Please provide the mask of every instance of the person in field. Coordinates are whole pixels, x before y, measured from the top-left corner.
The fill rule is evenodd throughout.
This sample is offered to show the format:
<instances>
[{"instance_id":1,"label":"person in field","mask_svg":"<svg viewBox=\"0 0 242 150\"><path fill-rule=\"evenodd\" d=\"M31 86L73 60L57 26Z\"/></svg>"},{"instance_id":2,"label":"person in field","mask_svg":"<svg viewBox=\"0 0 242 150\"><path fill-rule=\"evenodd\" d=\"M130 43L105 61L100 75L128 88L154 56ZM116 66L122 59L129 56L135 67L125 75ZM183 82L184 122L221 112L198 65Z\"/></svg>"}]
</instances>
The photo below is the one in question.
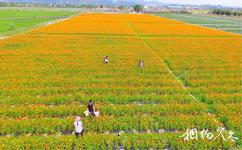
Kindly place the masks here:
<instances>
[{"instance_id":1,"label":"person in field","mask_svg":"<svg viewBox=\"0 0 242 150\"><path fill-rule=\"evenodd\" d=\"M95 108L94 115L95 117L99 117L100 113L97 108L96 110Z\"/></svg>"},{"instance_id":2,"label":"person in field","mask_svg":"<svg viewBox=\"0 0 242 150\"><path fill-rule=\"evenodd\" d=\"M139 62L138 67L142 69L144 66L144 61L143 60L139 60Z\"/></svg>"},{"instance_id":3,"label":"person in field","mask_svg":"<svg viewBox=\"0 0 242 150\"><path fill-rule=\"evenodd\" d=\"M94 109L95 111L94 106L94 102L91 100L90 100L87 106L87 108L89 112L90 115L94 115Z\"/></svg>"},{"instance_id":4,"label":"person in field","mask_svg":"<svg viewBox=\"0 0 242 150\"><path fill-rule=\"evenodd\" d=\"M104 59L104 64L108 64L108 56L105 56Z\"/></svg>"},{"instance_id":5,"label":"person in field","mask_svg":"<svg viewBox=\"0 0 242 150\"><path fill-rule=\"evenodd\" d=\"M76 118L74 122L75 129L75 133L76 137L79 137L80 133L82 137L83 133L83 129L82 125L81 118L80 116L76 116Z\"/></svg>"}]
</instances>

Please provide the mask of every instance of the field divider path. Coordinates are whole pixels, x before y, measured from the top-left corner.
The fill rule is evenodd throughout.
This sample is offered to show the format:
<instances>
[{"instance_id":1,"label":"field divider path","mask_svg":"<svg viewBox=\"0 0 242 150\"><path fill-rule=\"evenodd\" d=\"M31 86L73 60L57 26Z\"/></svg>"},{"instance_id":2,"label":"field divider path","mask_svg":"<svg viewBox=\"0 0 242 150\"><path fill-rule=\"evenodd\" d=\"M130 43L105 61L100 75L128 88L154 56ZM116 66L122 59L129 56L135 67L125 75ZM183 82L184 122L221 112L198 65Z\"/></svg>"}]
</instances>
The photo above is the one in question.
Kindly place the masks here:
<instances>
[{"instance_id":1,"label":"field divider path","mask_svg":"<svg viewBox=\"0 0 242 150\"><path fill-rule=\"evenodd\" d=\"M155 47L153 47L146 39L142 39L144 40L144 44L145 42L156 54L157 52L157 54L160 58L166 69L174 78L179 84L180 82L180 84L182 88L183 89L188 92L189 96L191 96L193 100L200 103L200 99L199 101L198 98L195 97L182 82L173 72L167 64L163 59L156 50ZM214 114L212 115L214 115L213 120L217 123L222 124L224 124L216 119L218 117ZM203 102L201 102L207 105L209 105ZM210 115L209 113L208 115Z\"/></svg>"},{"instance_id":2,"label":"field divider path","mask_svg":"<svg viewBox=\"0 0 242 150\"><path fill-rule=\"evenodd\" d=\"M188 89L182 82L173 72L170 68L165 62L163 59L164 58L161 58L159 54L153 46L145 39L143 39L145 44L149 46L156 54L157 52L157 57L158 55L166 69L171 75L172 76L173 76L175 80L179 83L183 90L184 89L186 91L188 91L188 94L192 97L192 99L198 102L200 101L190 92L188 90Z\"/></svg>"},{"instance_id":3,"label":"field divider path","mask_svg":"<svg viewBox=\"0 0 242 150\"><path fill-rule=\"evenodd\" d=\"M188 91L188 90L187 88L177 76L175 75L167 64L168 63L166 63L163 61L164 64L166 69L167 69L170 74L174 77L176 81L180 83L181 87L188 92L188 94L194 99L192 100L199 101L192 93Z\"/></svg>"},{"instance_id":4,"label":"field divider path","mask_svg":"<svg viewBox=\"0 0 242 150\"><path fill-rule=\"evenodd\" d=\"M154 46L150 44L145 37L140 37L140 36L141 31L140 31L133 26L133 25L129 23L128 26L136 32L137 36L141 38L146 45L152 50L154 51L152 52L155 52L159 58L159 60L160 58L162 62L166 69L175 79L179 84L180 82L181 87L185 90L188 91L189 95L194 99L192 100L198 101L198 99L193 95L191 94L193 93L189 92L187 88L182 82L172 71L169 66L165 63L163 58L161 58L161 57L158 52L157 52L155 47L152 47Z\"/></svg>"},{"instance_id":5,"label":"field divider path","mask_svg":"<svg viewBox=\"0 0 242 150\"><path fill-rule=\"evenodd\" d=\"M157 52L156 48L150 43L148 42L150 41L147 41L146 37L144 37L140 36L141 31L140 31L137 29L131 24L129 24L129 27L134 30L137 34L137 38L138 36L142 41L143 39L144 44L146 44L159 58L163 64L165 68L170 74L172 76L173 76L176 81L181 85L182 89L183 89L188 92L188 95L191 96L194 101L197 102L201 103L200 100L199 101L197 97L192 94L179 78L175 75L171 69L160 55L159 52ZM214 115L213 120L217 123L222 124L224 124L216 119L217 118L216 114L212 114ZM203 102L201 102L207 105L209 105ZM208 115L210 115L209 113Z\"/></svg>"}]
</instances>

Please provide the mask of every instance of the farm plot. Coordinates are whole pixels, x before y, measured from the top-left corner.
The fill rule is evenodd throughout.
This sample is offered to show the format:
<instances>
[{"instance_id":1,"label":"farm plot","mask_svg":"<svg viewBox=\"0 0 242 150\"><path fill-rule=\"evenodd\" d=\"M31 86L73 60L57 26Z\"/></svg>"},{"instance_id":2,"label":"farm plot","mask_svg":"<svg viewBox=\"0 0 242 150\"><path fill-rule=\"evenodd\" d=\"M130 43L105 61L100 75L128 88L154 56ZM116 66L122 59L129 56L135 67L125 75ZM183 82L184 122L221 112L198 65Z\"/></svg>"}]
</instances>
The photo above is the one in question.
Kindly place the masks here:
<instances>
[{"instance_id":1,"label":"farm plot","mask_svg":"<svg viewBox=\"0 0 242 150\"><path fill-rule=\"evenodd\" d=\"M78 13L76 10L66 9L49 9L39 8L27 9L21 8L23 9L15 8L8 8L2 7L4 8L0 8L0 36L5 36L12 35L18 33L20 33L32 28L42 25L51 21L55 21L56 20L65 18Z\"/></svg>"},{"instance_id":2,"label":"farm plot","mask_svg":"<svg viewBox=\"0 0 242 150\"><path fill-rule=\"evenodd\" d=\"M240 129L241 121L241 111L238 110L241 106L241 66L241 38L207 38L206 40L198 38L171 38L166 41L162 38L154 38L150 39L150 43L159 50L164 58L164 61L179 79L199 101L206 103L211 107L213 113L217 115L219 120L224 123L225 126L238 132L236 133L241 136L241 127Z\"/></svg>"},{"instance_id":3,"label":"farm plot","mask_svg":"<svg viewBox=\"0 0 242 150\"><path fill-rule=\"evenodd\" d=\"M214 16L208 15L189 14L182 14L164 13L155 13L154 15L160 16L164 18L168 18L185 22L198 25L216 29L234 33L241 34L242 32L242 27L241 18L231 17Z\"/></svg>"},{"instance_id":4,"label":"farm plot","mask_svg":"<svg viewBox=\"0 0 242 150\"><path fill-rule=\"evenodd\" d=\"M239 79L240 64L239 59L241 38L237 35L221 31L216 31L205 28L196 27L179 22L148 15L108 14L85 14L51 25L32 30L25 34L12 37L0 41L0 133L1 137L0 144L0 149L65 149L77 148L109 149L128 148L141 149L150 148L159 149L170 148L185 149L190 148L199 149L224 149L239 146L239 142L231 140L225 141L220 137L215 140L194 140L186 141L179 137L185 133L188 128L195 128L200 131L207 129L216 135L218 127L225 126L227 130L233 130L239 138L240 127L232 120L234 112L222 108L235 108L235 104L240 104ZM81 115L86 108L86 104L90 99L94 99L96 107L100 110L101 114L100 118L82 118L85 134L81 139L77 139L71 134L73 130L73 120L76 115ZM139 59L145 59L145 67L141 70L137 65ZM106 54L110 57L109 65L104 65L102 60ZM183 26L189 29L194 29L193 35L190 30L185 31L180 28L173 29L177 25ZM167 29L173 30L172 34L160 27L170 24ZM212 99L215 95L219 97L221 93L227 96ZM232 82L226 82L229 76ZM231 100L233 96L238 99L234 101ZM145 25L155 27L149 29ZM213 58L216 63L211 63L214 62L208 58ZM211 67L218 68L210 71ZM118 132L123 133L118 137ZM223 51L219 49L224 46ZM101 19L104 23L100 24Z\"/></svg>"}]
</instances>

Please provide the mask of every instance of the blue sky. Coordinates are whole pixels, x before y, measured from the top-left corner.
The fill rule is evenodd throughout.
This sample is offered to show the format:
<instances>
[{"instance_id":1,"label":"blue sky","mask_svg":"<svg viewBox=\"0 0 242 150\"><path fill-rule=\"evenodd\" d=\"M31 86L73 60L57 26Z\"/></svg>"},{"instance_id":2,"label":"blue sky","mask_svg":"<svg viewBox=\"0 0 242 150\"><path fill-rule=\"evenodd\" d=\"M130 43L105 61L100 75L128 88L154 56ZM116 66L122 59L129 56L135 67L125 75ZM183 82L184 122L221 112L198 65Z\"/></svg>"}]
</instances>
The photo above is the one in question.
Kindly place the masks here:
<instances>
[{"instance_id":1,"label":"blue sky","mask_svg":"<svg viewBox=\"0 0 242 150\"><path fill-rule=\"evenodd\" d=\"M199 5L204 4L219 5L227 6L238 7L242 7L242 0L156 0L154 1L158 1L166 3L172 3L187 4L194 4ZM145 0L148 1L153 1L151 0Z\"/></svg>"}]
</instances>

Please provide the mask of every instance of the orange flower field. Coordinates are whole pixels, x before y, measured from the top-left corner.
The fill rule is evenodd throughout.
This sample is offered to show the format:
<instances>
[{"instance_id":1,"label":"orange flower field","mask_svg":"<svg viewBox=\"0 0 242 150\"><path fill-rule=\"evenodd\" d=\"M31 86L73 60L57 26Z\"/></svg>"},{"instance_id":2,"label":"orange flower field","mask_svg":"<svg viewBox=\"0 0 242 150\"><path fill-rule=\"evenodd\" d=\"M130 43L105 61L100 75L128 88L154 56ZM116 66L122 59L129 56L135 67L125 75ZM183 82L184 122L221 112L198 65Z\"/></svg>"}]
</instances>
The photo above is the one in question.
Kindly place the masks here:
<instances>
[{"instance_id":1,"label":"orange flower field","mask_svg":"<svg viewBox=\"0 0 242 150\"><path fill-rule=\"evenodd\" d=\"M0 40L0 149L166 149L229 149L241 147L241 78L241 67L242 39L241 35L231 33L188 24L155 16L142 14L82 14L56 23L40 27L24 33ZM215 140L202 139L185 141L181 136L189 129L195 128L199 131L207 129L216 136L218 127L225 127L227 138L230 130L234 132L234 136L240 140L229 139L225 141L220 137ZM84 134L79 140L71 133L74 129L73 122L76 115L82 115L86 108L86 103L92 99L95 103L95 107L100 110L100 118L82 118ZM143 69L138 68L138 62L143 59L145 64ZM103 64L103 57L109 55L109 64Z\"/></svg>"}]
</instances>

